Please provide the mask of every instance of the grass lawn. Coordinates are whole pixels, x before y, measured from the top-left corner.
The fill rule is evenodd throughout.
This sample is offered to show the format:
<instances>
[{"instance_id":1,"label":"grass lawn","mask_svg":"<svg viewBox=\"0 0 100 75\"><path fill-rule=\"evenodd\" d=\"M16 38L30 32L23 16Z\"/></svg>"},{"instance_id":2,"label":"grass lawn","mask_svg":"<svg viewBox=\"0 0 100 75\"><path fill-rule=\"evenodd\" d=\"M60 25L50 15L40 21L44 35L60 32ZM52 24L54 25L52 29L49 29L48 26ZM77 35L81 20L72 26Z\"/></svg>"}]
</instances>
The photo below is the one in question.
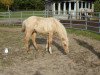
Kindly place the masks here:
<instances>
[{"instance_id":1,"label":"grass lawn","mask_svg":"<svg viewBox=\"0 0 100 75\"><path fill-rule=\"evenodd\" d=\"M71 29L67 29L68 33L72 33L73 34L85 36L90 38L95 39L100 41L100 33L96 33L91 31L85 30L87 31L83 30Z\"/></svg>"},{"instance_id":2,"label":"grass lawn","mask_svg":"<svg viewBox=\"0 0 100 75\"><path fill-rule=\"evenodd\" d=\"M34 16L32 15L37 16L44 16L45 14L45 12L43 11L21 11L17 12L9 12L11 13L5 12L0 12L0 16L1 20L3 18L10 18L8 17L13 18L26 18L30 16ZM9 15L10 15L10 16L9 17Z\"/></svg>"}]
</instances>

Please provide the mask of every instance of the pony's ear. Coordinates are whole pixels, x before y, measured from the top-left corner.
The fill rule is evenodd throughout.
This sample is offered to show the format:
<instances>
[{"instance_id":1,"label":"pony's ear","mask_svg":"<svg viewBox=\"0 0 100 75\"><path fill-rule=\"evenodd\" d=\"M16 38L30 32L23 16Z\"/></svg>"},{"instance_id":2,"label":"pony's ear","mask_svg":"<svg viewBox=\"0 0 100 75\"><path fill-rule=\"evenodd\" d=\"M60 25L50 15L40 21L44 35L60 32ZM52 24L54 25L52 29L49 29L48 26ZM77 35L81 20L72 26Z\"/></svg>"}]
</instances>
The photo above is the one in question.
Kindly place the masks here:
<instances>
[{"instance_id":1,"label":"pony's ear","mask_svg":"<svg viewBox=\"0 0 100 75\"><path fill-rule=\"evenodd\" d=\"M60 22L60 20L58 18L57 20Z\"/></svg>"},{"instance_id":2,"label":"pony's ear","mask_svg":"<svg viewBox=\"0 0 100 75\"><path fill-rule=\"evenodd\" d=\"M60 19L53 18L55 21L55 19L60 22Z\"/></svg>"}]
</instances>

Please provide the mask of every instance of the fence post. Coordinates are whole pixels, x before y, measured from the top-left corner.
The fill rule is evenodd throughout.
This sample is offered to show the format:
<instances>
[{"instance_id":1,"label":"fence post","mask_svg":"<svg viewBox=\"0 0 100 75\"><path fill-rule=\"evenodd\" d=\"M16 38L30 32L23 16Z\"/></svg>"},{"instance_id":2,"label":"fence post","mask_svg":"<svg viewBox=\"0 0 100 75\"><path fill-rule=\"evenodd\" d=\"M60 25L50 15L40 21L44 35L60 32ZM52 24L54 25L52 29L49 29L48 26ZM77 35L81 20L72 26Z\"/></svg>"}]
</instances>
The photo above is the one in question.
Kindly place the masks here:
<instances>
[{"instance_id":1,"label":"fence post","mask_svg":"<svg viewBox=\"0 0 100 75\"><path fill-rule=\"evenodd\" d=\"M100 32L100 20L99 22L99 34Z\"/></svg>"},{"instance_id":2,"label":"fence post","mask_svg":"<svg viewBox=\"0 0 100 75\"><path fill-rule=\"evenodd\" d=\"M85 28L87 31L87 21L88 21L87 17L88 19L87 12L84 13L87 14L83 17L85 17L85 22L86 26L85 24Z\"/></svg>"},{"instance_id":3,"label":"fence post","mask_svg":"<svg viewBox=\"0 0 100 75\"><path fill-rule=\"evenodd\" d=\"M49 15L49 10L47 10L47 18Z\"/></svg>"},{"instance_id":4,"label":"fence post","mask_svg":"<svg viewBox=\"0 0 100 75\"><path fill-rule=\"evenodd\" d=\"M99 23L100 21L100 11L99 13Z\"/></svg>"},{"instance_id":5,"label":"fence post","mask_svg":"<svg viewBox=\"0 0 100 75\"><path fill-rule=\"evenodd\" d=\"M8 12L9 14L9 20L10 18L10 11Z\"/></svg>"},{"instance_id":6,"label":"fence post","mask_svg":"<svg viewBox=\"0 0 100 75\"><path fill-rule=\"evenodd\" d=\"M21 24L22 22L22 10L21 12Z\"/></svg>"},{"instance_id":7,"label":"fence post","mask_svg":"<svg viewBox=\"0 0 100 75\"><path fill-rule=\"evenodd\" d=\"M99 24L98 22L99 26L99 34L100 32L100 11L99 14Z\"/></svg>"},{"instance_id":8,"label":"fence post","mask_svg":"<svg viewBox=\"0 0 100 75\"><path fill-rule=\"evenodd\" d=\"M70 22L70 28L72 28L72 14L71 16L72 12L68 12L71 14L69 14Z\"/></svg>"},{"instance_id":9,"label":"fence post","mask_svg":"<svg viewBox=\"0 0 100 75\"><path fill-rule=\"evenodd\" d=\"M47 10L45 10L45 17L47 17Z\"/></svg>"},{"instance_id":10,"label":"fence post","mask_svg":"<svg viewBox=\"0 0 100 75\"><path fill-rule=\"evenodd\" d=\"M34 17L34 10L32 14L33 14Z\"/></svg>"},{"instance_id":11,"label":"fence post","mask_svg":"<svg viewBox=\"0 0 100 75\"><path fill-rule=\"evenodd\" d=\"M10 11L8 11L9 19L9 26L11 22L11 16L9 15L11 15Z\"/></svg>"}]
</instances>

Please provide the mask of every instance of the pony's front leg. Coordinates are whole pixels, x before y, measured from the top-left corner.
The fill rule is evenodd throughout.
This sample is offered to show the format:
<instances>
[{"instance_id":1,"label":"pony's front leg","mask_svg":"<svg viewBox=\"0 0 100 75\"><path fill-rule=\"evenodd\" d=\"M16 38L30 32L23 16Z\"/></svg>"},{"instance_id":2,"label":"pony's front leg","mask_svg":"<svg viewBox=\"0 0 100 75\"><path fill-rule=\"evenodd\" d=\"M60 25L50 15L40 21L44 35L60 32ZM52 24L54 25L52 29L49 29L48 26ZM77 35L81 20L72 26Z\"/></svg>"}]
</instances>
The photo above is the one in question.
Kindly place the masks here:
<instances>
[{"instance_id":1,"label":"pony's front leg","mask_svg":"<svg viewBox=\"0 0 100 75\"><path fill-rule=\"evenodd\" d=\"M49 49L50 54L52 54L51 46L52 44L52 39L53 33L49 33L47 40L46 49L47 52Z\"/></svg>"},{"instance_id":2,"label":"pony's front leg","mask_svg":"<svg viewBox=\"0 0 100 75\"><path fill-rule=\"evenodd\" d=\"M36 32L33 32L32 37L32 41L34 46L36 50L38 50L38 46L37 46L36 42L35 38L36 40Z\"/></svg>"},{"instance_id":3,"label":"pony's front leg","mask_svg":"<svg viewBox=\"0 0 100 75\"><path fill-rule=\"evenodd\" d=\"M46 50L47 52L48 50L48 40L47 38Z\"/></svg>"}]
</instances>

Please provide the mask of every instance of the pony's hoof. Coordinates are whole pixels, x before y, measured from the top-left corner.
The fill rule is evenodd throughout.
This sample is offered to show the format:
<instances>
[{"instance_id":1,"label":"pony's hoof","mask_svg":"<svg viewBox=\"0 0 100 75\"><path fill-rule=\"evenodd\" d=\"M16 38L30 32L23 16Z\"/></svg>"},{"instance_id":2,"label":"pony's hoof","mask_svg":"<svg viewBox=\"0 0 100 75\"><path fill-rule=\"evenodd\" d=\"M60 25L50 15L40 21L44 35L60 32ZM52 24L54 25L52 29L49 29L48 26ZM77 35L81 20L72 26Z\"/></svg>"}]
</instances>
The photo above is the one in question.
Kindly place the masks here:
<instances>
[{"instance_id":1,"label":"pony's hoof","mask_svg":"<svg viewBox=\"0 0 100 75\"><path fill-rule=\"evenodd\" d=\"M39 51L39 49L37 48L34 49L37 51Z\"/></svg>"},{"instance_id":2,"label":"pony's hoof","mask_svg":"<svg viewBox=\"0 0 100 75\"><path fill-rule=\"evenodd\" d=\"M52 54L54 53L50 52L48 53Z\"/></svg>"},{"instance_id":3,"label":"pony's hoof","mask_svg":"<svg viewBox=\"0 0 100 75\"><path fill-rule=\"evenodd\" d=\"M69 52L69 50L68 50L64 52L64 54L68 54Z\"/></svg>"},{"instance_id":4,"label":"pony's hoof","mask_svg":"<svg viewBox=\"0 0 100 75\"><path fill-rule=\"evenodd\" d=\"M31 52L29 51L31 50L27 50L27 53Z\"/></svg>"},{"instance_id":5,"label":"pony's hoof","mask_svg":"<svg viewBox=\"0 0 100 75\"><path fill-rule=\"evenodd\" d=\"M45 50L48 51L47 47Z\"/></svg>"},{"instance_id":6,"label":"pony's hoof","mask_svg":"<svg viewBox=\"0 0 100 75\"><path fill-rule=\"evenodd\" d=\"M26 52L29 54L29 51Z\"/></svg>"},{"instance_id":7,"label":"pony's hoof","mask_svg":"<svg viewBox=\"0 0 100 75\"><path fill-rule=\"evenodd\" d=\"M50 46L49 49L49 53L52 54L52 50Z\"/></svg>"}]
</instances>

